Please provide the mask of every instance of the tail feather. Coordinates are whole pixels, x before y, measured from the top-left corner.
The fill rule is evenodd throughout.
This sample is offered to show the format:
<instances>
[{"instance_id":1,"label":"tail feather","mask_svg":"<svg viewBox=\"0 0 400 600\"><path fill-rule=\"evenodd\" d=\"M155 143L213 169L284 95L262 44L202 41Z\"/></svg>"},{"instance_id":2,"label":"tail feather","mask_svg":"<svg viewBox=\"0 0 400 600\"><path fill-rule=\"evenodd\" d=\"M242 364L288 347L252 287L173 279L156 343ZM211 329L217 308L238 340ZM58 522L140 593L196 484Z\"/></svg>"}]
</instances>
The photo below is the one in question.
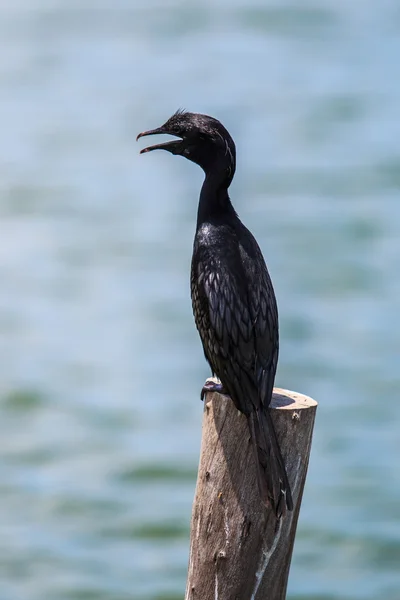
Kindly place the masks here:
<instances>
[{"instance_id":1,"label":"tail feather","mask_svg":"<svg viewBox=\"0 0 400 600\"><path fill-rule=\"evenodd\" d=\"M267 506L271 506L277 518L284 516L287 510L291 511L293 508L293 503L290 486L282 456L269 410L267 409L252 412L248 417L249 426L257 464L257 476L260 493L262 500Z\"/></svg>"}]
</instances>

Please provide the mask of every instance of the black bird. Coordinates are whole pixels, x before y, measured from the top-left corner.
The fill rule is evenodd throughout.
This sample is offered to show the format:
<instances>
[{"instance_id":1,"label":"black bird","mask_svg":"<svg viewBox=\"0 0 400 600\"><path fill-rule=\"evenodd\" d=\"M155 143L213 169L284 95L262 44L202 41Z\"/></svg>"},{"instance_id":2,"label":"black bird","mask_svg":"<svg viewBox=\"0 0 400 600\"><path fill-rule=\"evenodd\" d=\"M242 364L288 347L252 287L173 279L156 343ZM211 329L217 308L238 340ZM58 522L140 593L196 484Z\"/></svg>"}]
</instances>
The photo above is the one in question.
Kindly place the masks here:
<instances>
[{"instance_id":1,"label":"black bird","mask_svg":"<svg viewBox=\"0 0 400 600\"><path fill-rule=\"evenodd\" d=\"M230 201L228 190L235 172L236 160L235 144L229 133L219 121L209 116L179 110L159 128L141 133L137 137L161 134L168 134L181 138L144 148L141 153L157 149L162 149L184 157L199 165L206 173L200 196L191 269L191 295L195 322L201 338L205 355L213 373L220 379L222 385L214 387L209 384L207 389L225 390L229 394L238 410L246 415L258 465L258 481L262 502L271 506L278 519L294 506L284 464L269 411L278 359L279 338L277 305L271 280L259 246L250 231L240 221Z\"/></svg>"}]
</instances>

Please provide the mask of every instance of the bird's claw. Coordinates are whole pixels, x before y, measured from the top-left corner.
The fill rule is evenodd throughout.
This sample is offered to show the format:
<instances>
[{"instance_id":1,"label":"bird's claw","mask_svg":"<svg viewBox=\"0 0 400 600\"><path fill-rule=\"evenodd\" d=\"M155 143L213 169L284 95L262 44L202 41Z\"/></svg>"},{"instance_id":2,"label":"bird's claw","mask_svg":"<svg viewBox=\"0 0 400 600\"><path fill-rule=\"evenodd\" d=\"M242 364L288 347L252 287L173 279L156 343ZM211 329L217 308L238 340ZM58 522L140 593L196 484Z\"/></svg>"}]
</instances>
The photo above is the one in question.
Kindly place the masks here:
<instances>
[{"instance_id":1,"label":"bird's claw","mask_svg":"<svg viewBox=\"0 0 400 600\"><path fill-rule=\"evenodd\" d=\"M211 392L216 392L222 394L226 394L226 392L221 382L215 378L208 378L202 388L200 397L203 402L206 393Z\"/></svg>"}]
</instances>

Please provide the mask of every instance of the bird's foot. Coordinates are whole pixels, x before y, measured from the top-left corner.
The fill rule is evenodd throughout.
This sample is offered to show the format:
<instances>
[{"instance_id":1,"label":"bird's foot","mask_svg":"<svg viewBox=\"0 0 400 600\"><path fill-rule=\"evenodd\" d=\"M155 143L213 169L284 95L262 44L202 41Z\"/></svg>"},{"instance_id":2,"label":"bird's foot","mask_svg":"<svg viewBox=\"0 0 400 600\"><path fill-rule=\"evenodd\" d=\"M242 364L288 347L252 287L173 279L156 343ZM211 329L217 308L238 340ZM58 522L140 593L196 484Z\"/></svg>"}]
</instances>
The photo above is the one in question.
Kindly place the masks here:
<instances>
[{"instance_id":1,"label":"bird's foot","mask_svg":"<svg viewBox=\"0 0 400 600\"><path fill-rule=\"evenodd\" d=\"M213 377L207 379L201 391L201 400L204 400L205 394L209 392L216 392L222 394L227 394L227 393L219 379Z\"/></svg>"}]
</instances>

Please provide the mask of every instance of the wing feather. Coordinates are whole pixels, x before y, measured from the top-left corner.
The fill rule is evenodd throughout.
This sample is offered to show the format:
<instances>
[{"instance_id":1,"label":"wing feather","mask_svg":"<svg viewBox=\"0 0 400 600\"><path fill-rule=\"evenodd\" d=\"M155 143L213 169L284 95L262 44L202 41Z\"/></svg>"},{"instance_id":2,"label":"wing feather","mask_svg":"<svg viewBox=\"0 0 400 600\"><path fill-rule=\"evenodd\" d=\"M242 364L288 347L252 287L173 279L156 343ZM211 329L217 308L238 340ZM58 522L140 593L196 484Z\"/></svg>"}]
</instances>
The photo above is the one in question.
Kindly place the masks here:
<instances>
[{"instance_id":1,"label":"wing feather","mask_svg":"<svg viewBox=\"0 0 400 600\"><path fill-rule=\"evenodd\" d=\"M275 299L271 282L263 259L251 262L253 270L260 264L264 268L258 273L249 272L249 267L238 272L237 265L241 263L235 258L235 269L230 267L231 257L217 256L203 247L200 256L192 265L191 285L193 308L197 327L201 337L206 357L214 373L218 376L240 410L247 413L265 403L270 401L278 357L278 323ZM246 280L246 272L251 274Z\"/></svg>"}]
</instances>

